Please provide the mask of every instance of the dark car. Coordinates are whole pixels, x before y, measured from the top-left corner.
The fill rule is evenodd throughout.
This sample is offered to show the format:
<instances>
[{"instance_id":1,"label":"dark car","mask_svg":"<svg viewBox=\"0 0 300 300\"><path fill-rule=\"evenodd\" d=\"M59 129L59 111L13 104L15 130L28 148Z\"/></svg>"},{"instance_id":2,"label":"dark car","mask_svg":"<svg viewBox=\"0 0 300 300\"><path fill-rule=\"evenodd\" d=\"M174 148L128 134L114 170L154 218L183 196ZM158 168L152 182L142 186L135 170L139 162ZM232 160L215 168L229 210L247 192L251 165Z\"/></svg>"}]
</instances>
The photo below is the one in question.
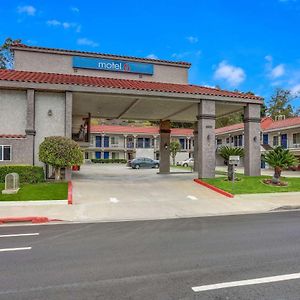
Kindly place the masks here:
<instances>
[{"instance_id":1,"label":"dark car","mask_svg":"<svg viewBox=\"0 0 300 300\"><path fill-rule=\"evenodd\" d=\"M137 158L132 160L130 163L131 167L135 169L146 168L159 168L159 161L148 158L140 157L142 158Z\"/></svg>"}]
</instances>

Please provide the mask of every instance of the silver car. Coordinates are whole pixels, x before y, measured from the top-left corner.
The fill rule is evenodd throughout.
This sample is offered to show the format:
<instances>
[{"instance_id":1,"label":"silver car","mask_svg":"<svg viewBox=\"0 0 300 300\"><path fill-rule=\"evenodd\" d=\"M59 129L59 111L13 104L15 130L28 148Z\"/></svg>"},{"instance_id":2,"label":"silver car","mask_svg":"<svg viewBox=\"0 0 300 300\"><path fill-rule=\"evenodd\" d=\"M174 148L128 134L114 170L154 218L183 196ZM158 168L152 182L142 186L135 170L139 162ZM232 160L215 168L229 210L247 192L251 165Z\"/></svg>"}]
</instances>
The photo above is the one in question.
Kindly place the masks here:
<instances>
[{"instance_id":1,"label":"silver car","mask_svg":"<svg viewBox=\"0 0 300 300\"><path fill-rule=\"evenodd\" d=\"M194 165L194 158L190 158L186 159L187 160L177 162L177 166L189 167L193 167Z\"/></svg>"}]
</instances>

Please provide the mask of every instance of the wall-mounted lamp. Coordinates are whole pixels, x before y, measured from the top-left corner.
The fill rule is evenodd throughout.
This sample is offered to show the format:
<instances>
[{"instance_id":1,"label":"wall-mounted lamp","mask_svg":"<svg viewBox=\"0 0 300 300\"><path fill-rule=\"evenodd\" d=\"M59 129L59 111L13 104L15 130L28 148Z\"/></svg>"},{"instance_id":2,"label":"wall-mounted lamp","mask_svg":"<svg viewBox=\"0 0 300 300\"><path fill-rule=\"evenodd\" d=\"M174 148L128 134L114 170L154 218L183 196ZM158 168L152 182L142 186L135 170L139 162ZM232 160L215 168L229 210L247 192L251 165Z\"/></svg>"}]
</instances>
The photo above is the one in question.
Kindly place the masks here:
<instances>
[{"instance_id":1,"label":"wall-mounted lamp","mask_svg":"<svg viewBox=\"0 0 300 300\"><path fill-rule=\"evenodd\" d=\"M253 138L254 142L258 141L257 140L257 136L256 136Z\"/></svg>"},{"instance_id":2,"label":"wall-mounted lamp","mask_svg":"<svg viewBox=\"0 0 300 300\"><path fill-rule=\"evenodd\" d=\"M53 114L52 110L50 108L48 111L48 115L50 118Z\"/></svg>"},{"instance_id":3,"label":"wall-mounted lamp","mask_svg":"<svg viewBox=\"0 0 300 300\"><path fill-rule=\"evenodd\" d=\"M210 135L207 135L207 141L210 141Z\"/></svg>"},{"instance_id":4,"label":"wall-mounted lamp","mask_svg":"<svg viewBox=\"0 0 300 300\"><path fill-rule=\"evenodd\" d=\"M168 150L168 144L166 142L164 145L164 149L167 150Z\"/></svg>"}]
</instances>

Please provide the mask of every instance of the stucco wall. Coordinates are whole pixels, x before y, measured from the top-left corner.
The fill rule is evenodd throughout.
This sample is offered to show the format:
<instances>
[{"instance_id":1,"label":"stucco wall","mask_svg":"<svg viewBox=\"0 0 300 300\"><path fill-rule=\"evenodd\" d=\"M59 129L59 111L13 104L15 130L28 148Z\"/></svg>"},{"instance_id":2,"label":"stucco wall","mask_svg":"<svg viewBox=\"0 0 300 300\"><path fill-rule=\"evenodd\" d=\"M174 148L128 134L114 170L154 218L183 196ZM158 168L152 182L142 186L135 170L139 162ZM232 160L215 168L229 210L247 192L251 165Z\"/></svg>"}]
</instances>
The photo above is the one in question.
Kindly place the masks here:
<instances>
[{"instance_id":1,"label":"stucco wall","mask_svg":"<svg viewBox=\"0 0 300 300\"><path fill-rule=\"evenodd\" d=\"M154 149L152 148L148 149L138 148L136 149L136 153L135 157L137 158L140 157L144 157L153 159L155 158L154 155Z\"/></svg>"},{"instance_id":2,"label":"stucco wall","mask_svg":"<svg viewBox=\"0 0 300 300\"><path fill-rule=\"evenodd\" d=\"M50 136L65 136L65 93L56 93L36 92L36 109L35 126L36 130L35 147L35 161L37 165L43 165L38 159L38 152L40 143L43 142L44 138ZM52 116L48 116L48 111L52 109Z\"/></svg>"},{"instance_id":3,"label":"stucco wall","mask_svg":"<svg viewBox=\"0 0 300 300\"><path fill-rule=\"evenodd\" d=\"M15 60L14 67L16 70L33 71L41 72L60 73L91 76L115 78L149 81L167 82L174 83L188 83L188 69L184 67L164 65L154 65L154 75L142 75L142 77L138 74L133 74L116 72L104 71L81 69L77 69L76 73L72 67L72 56L70 55L55 54L35 52L15 50Z\"/></svg>"},{"instance_id":4,"label":"stucco wall","mask_svg":"<svg viewBox=\"0 0 300 300\"><path fill-rule=\"evenodd\" d=\"M25 91L7 90L0 90L0 122L1 120L0 129L0 134L20 134L24 135L26 127L26 112L27 106L26 93Z\"/></svg>"}]
</instances>

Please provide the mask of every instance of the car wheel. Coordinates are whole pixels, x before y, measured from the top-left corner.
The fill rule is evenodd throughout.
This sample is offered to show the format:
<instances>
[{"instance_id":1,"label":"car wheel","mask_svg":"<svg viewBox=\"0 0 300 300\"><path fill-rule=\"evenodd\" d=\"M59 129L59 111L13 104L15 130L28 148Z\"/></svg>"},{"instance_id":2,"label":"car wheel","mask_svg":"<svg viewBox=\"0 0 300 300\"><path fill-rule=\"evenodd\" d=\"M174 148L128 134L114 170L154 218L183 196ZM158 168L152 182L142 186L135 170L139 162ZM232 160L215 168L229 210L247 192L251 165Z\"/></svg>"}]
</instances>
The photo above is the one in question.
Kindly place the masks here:
<instances>
[{"instance_id":1,"label":"car wheel","mask_svg":"<svg viewBox=\"0 0 300 300\"><path fill-rule=\"evenodd\" d=\"M159 164L155 164L155 167L156 169L159 168Z\"/></svg>"},{"instance_id":2,"label":"car wheel","mask_svg":"<svg viewBox=\"0 0 300 300\"><path fill-rule=\"evenodd\" d=\"M136 166L135 164L135 169L140 169L140 165L138 163Z\"/></svg>"},{"instance_id":3,"label":"car wheel","mask_svg":"<svg viewBox=\"0 0 300 300\"><path fill-rule=\"evenodd\" d=\"M185 163L184 162L183 167L188 167L188 165L189 164Z\"/></svg>"}]
</instances>

